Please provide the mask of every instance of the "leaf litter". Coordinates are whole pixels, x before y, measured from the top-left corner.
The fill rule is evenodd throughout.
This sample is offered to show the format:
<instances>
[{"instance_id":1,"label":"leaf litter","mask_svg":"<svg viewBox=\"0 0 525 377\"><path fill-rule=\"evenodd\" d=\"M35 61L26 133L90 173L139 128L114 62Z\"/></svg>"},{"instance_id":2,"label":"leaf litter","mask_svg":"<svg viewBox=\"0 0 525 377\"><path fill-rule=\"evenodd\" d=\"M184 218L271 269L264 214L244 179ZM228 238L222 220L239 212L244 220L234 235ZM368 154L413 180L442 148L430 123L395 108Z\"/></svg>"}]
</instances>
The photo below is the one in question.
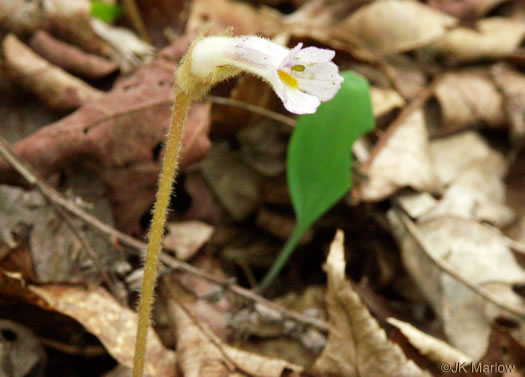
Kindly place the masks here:
<instances>
[{"instance_id":1,"label":"leaf litter","mask_svg":"<svg viewBox=\"0 0 525 377\"><path fill-rule=\"evenodd\" d=\"M89 1L45 0L39 8L35 2L0 1L2 52L0 80L0 135L9 142L20 159L29 163L39 175L30 185L21 178L19 166L0 157L0 298L13 314L31 307L50 312L50 326L61 324L63 314L79 325L66 339L51 335L39 323L20 316L1 326L0 354L16 371L0 368L0 373L26 373L17 364L27 351L18 343L45 350L47 362L37 373L58 376L76 366L70 355L86 360L79 328L93 335L89 343L99 345L107 359L94 358L89 368L76 368L76 374L129 375L132 364L137 293L134 288L141 277L141 260L117 230L142 239L147 231L173 95L173 74L190 41L208 24L210 33L260 34L293 47L298 42L334 49L341 69L353 69L368 78L376 130L354 142L353 190L306 232L294 256L264 297L243 287L252 288L267 270L295 225L286 179L286 151L295 119L284 114L273 93L245 75L216 87L212 94L223 99L193 104L186 129L182 164L165 241L166 251L189 263L194 275L162 265L147 366L148 376L224 375L449 376L439 365L513 366L511 374L497 368L470 376L525 376L525 222L523 150L525 81L523 51L525 11L520 1L450 0L352 2L319 0L254 2L223 0L166 1L150 0L136 5L152 46L135 33L136 19L107 25L91 18ZM40 179L54 185L73 206L91 213L114 229L111 237L100 237L93 224L68 212L36 189ZM20 336L21 343L10 341L10 330ZM7 347L17 350L5 356Z\"/></svg>"}]
</instances>

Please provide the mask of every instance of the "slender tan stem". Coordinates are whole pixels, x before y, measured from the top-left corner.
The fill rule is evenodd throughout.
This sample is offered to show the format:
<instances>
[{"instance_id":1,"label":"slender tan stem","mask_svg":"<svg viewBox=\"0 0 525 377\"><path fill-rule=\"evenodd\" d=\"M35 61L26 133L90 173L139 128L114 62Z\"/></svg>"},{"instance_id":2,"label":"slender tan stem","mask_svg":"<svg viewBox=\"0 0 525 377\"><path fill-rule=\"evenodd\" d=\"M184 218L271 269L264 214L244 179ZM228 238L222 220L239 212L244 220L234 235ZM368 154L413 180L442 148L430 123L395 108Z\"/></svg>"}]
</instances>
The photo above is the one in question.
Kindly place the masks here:
<instances>
[{"instance_id":1,"label":"slender tan stem","mask_svg":"<svg viewBox=\"0 0 525 377\"><path fill-rule=\"evenodd\" d=\"M154 209L145 263L142 289L139 307L139 316L134 356L133 377L143 377L147 340L147 336L153 301L153 296L156 280L159 255L173 183L178 167L178 163L187 111L191 100L182 91L178 91L174 102L171 126L168 133L163 162Z\"/></svg>"}]
</instances>

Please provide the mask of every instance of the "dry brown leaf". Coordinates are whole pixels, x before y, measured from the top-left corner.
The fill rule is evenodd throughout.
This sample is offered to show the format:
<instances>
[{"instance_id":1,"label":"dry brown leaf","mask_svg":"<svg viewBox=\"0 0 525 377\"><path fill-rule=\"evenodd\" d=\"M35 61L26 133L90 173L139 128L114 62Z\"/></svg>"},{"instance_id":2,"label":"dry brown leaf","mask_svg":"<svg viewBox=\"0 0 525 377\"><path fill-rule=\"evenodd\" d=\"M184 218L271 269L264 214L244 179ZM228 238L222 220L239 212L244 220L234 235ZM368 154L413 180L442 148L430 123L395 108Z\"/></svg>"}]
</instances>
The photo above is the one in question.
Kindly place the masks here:
<instances>
[{"instance_id":1,"label":"dry brown leaf","mask_svg":"<svg viewBox=\"0 0 525 377\"><path fill-rule=\"evenodd\" d=\"M481 72L466 71L458 73L448 73L437 87L436 92L436 98L440 106L441 112L441 123L444 128L458 128L470 124L482 122L492 127L498 127L504 125L506 121L503 104L503 97L486 73Z\"/></svg>"},{"instance_id":2,"label":"dry brown leaf","mask_svg":"<svg viewBox=\"0 0 525 377\"><path fill-rule=\"evenodd\" d=\"M434 171L433 164L429 149L428 136L422 110L416 110L397 128L386 137L385 141L371 158L364 169L367 178L360 187L361 197L365 200L374 201L381 200L389 196L399 189L408 186L421 191L440 192L440 182Z\"/></svg>"},{"instance_id":3,"label":"dry brown leaf","mask_svg":"<svg viewBox=\"0 0 525 377\"><path fill-rule=\"evenodd\" d=\"M17 39L13 34L9 34L4 40L2 44L2 52L4 57L3 64L3 68L9 78L35 94L45 103L53 109L61 111L70 111L88 103L91 103L103 97L104 93L92 87L86 83L48 62L35 53L28 47Z\"/></svg>"},{"instance_id":4,"label":"dry brown leaf","mask_svg":"<svg viewBox=\"0 0 525 377\"><path fill-rule=\"evenodd\" d=\"M503 93L504 99L504 105L514 141L520 144L525 143L525 76L522 74L507 67L501 65L497 65L492 68L491 73L494 80L499 90Z\"/></svg>"},{"instance_id":5,"label":"dry brown leaf","mask_svg":"<svg viewBox=\"0 0 525 377\"><path fill-rule=\"evenodd\" d=\"M88 54L84 52L76 47L60 41L56 39L43 30L38 30L32 37L29 44L32 49L51 63L56 65L73 74L93 79L99 79L112 73L118 69L118 65L111 61L102 58L96 55Z\"/></svg>"},{"instance_id":6,"label":"dry brown leaf","mask_svg":"<svg viewBox=\"0 0 525 377\"><path fill-rule=\"evenodd\" d=\"M214 230L213 226L207 224L199 221L185 221L187 222L169 223L167 227L168 231L168 235L163 240L165 247L175 250L177 258L184 260L188 260L209 240L212 235Z\"/></svg>"},{"instance_id":7,"label":"dry brown leaf","mask_svg":"<svg viewBox=\"0 0 525 377\"><path fill-rule=\"evenodd\" d=\"M469 287L464 282L480 288L487 297L492 297L495 301L504 303L517 311L525 312L525 301L513 291L513 284L525 284L525 272L517 262L505 239L498 231L473 221L452 216L443 216L419 223L410 227L409 233L405 232L398 212L391 211L389 217L395 235L401 243L403 261L408 271L443 322L445 333L450 343L476 361L480 359L487 349L492 322L496 318L508 318L516 323L513 333L520 342L525 343L525 319L492 303ZM463 282L459 281L433 263L427 253L462 278ZM425 250L420 247L417 238L423 243Z\"/></svg>"},{"instance_id":8,"label":"dry brown leaf","mask_svg":"<svg viewBox=\"0 0 525 377\"><path fill-rule=\"evenodd\" d=\"M387 322L401 331L401 332L416 349L435 363L446 363L450 365L454 365L457 363L468 363L472 362L472 359L460 351L443 341L425 333L408 323L394 318L388 318Z\"/></svg>"},{"instance_id":9,"label":"dry brown leaf","mask_svg":"<svg viewBox=\"0 0 525 377\"><path fill-rule=\"evenodd\" d=\"M73 318L83 325L86 329L98 338L112 356L121 364L127 367L132 367L133 363L134 348L138 315L129 309L121 306L102 288L91 290L76 287L53 285L46 285L42 286L30 286L30 290L38 295L55 310ZM163 377L176 376L175 367L175 353L162 345L151 327L148 336L148 348L145 363L145 373L152 377Z\"/></svg>"},{"instance_id":10,"label":"dry brown leaf","mask_svg":"<svg viewBox=\"0 0 525 377\"><path fill-rule=\"evenodd\" d=\"M400 377L431 376L427 372L423 371L414 363L406 357L398 346L389 342L384 331L362 303L357 293L345 276L344 242L344 233L339 229L332 243L325 267L328 277L327 309L330 321L330 330L328 342L320 357L316 361L313 367L314 371L325 376L338 376L357 377L361 376L378 377Z\"/></svg>"},{"instance_id":11,"label":"dry brown leaf","mask_svg":"<svg viewBox=\"0 0 525 377\"><path fill-rule=\"evenodd\" d=\"M185 51L192 36L185 36L160 53L156 61L138 70L134 75L119 82L114 89L97 101L81 108L69 116L47 126L18 142L13 147L16 153L33 166L44 178L75 164L83 165L96 172L108 189L108 195L114 211L116 227L129 233L141 233L140 218L152 204L160 168L161 146L170 121L173 92L172 87L175 64ZM210 143L208 138L209 116L209 104L195 104L191 106L185 128L181 164L182 168L200 159L207 153ZM0 159L0 181L5 182L18 182L19 176L5 160Z\"/></svg>"},{"instance_id":12,"label":"dry brown leaf","mask_svg":"<svg viewBox=\"0 0 525 377\"><path fill-rule=\"evenodd\" d=\"M185 377L239 376L278 377L285 376L297 376L302 368L280 359L265 357L234 348L224 343L203 323L198 323L194 316L189 314L187 300L183 303L172 300L168 303L171 312L175 319L177 328L177 364Z\"/></svg>"},{"instance_id":13,"label":"dry brown leaf","mask_svg":"<svg viewBox=\"0 0 525 377\"><path fill-rule=\"evenodd\" d=\"M477 22L475 26L475 30L464 28L458 28L450 31L432 46L449 59L453 59L459 61L470 61L489 58L495 59L504 57L510 54L519 46L525 35L525 24L500 17L491 17Z\"/></svg>"},{"instance_id":14,"label":"dry brown leaf","mask_svg":"<svg viewBox=\"0 0 525 377\"><path fill-rule=\"evenodd\" d=\"M226 209L236 221L241 221L254 212L260 202L259 175L243 163L240 159L238 153L231 151L226 144L214 144L211 149L207 157L201 162L201 170L208 183Z\"/></svg>"},{"instance_id":15,"label":"dry brown leaf","mask_svg":"<svg viewBox=\"0 0 525 377\"><path fill-rule=\"evenodd\" d=\"M412 50L426 45L440 38L451 27L456 24L456 20L452 17L415 1L407 1L388 0L373 2L360 8L337 28L362 41L372 51L385 54Z\"/></svg>"}]
</instances>

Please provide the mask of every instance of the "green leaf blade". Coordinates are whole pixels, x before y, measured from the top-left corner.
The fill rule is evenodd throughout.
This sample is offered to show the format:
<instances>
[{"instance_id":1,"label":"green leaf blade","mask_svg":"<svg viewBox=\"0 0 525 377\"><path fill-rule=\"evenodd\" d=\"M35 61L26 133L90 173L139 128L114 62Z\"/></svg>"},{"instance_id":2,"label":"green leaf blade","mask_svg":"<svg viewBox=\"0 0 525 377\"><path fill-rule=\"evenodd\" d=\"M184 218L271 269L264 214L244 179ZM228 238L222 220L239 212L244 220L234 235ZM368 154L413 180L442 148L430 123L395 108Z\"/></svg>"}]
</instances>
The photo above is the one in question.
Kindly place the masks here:
<instances>
[{"instance_id":1,"label":"green leaf blade","mask_svg":"<svg viewBox=\"0 0 525 377\"><path fill-rule=\"evenodd\" d=\"M329 102L321 104L316 114L300 116L290 141L287 157L287 172L288 184L293 206L297 217L297 222L294 230L278 257L259 285L259 290L263 290L271 284L287 261L307 229L321 216L340 200L351 187L352 159L351 149L354 141L374 128L374 119L369 92L369 86L366 79L350 71L342 72L344 81L338 94Z\"/></svg>"},{"instance_id":2,"label":"green leaf blade","mask_svg":"<svg viewBox=\"0 0 525 377\"><path fill-rule=\"evenodd\" d=\"M351 151L352 145L359 137L373 129L374 125L374 119L369 94L369 87L366 80L353 72L347 71L342 73L345 80L339 92L332 101L322 104L315 114L303 115L298 121L290 142L287 159L287 168L288 182L293 205L296 213L298 225L305 230L339 200L351 187L352 158Z\"/></svg>"}]
</instances>

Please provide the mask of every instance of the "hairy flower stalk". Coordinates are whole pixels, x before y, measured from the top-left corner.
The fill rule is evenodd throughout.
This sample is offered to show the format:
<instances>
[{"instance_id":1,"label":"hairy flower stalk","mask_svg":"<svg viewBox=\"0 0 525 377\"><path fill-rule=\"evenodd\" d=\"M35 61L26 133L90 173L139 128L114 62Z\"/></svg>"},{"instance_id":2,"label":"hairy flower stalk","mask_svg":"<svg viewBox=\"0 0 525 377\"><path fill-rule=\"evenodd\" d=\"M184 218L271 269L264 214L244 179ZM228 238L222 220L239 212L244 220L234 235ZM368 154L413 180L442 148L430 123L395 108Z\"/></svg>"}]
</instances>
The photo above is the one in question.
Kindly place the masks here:
<instances>
[{"instance_id":1,"label":"hairy flower stalk","mask_svg":"<svg viewBox=\"0 0 525 377\"><path fill-rule=\"evenodd\" d=\"M174 86L176 93L170 129L167 137L162 170L159 181L148 244L140 303L133 371L133 377L143 377L148 329L153 301L153 294L157 273L157 266L173 182L176 176L186 115L191 101L201 99L215 85L244 71L255 75L270 84L288 111L298 114L314 113L320 104L333 98L339 89L343 80L332 60L335 55L335 51L311 47L303 48L301 43L291 50L263 38L254 36L231 37L227 36L215 36L196 39L178 69Z\"/></svg>"}]
</instances>

